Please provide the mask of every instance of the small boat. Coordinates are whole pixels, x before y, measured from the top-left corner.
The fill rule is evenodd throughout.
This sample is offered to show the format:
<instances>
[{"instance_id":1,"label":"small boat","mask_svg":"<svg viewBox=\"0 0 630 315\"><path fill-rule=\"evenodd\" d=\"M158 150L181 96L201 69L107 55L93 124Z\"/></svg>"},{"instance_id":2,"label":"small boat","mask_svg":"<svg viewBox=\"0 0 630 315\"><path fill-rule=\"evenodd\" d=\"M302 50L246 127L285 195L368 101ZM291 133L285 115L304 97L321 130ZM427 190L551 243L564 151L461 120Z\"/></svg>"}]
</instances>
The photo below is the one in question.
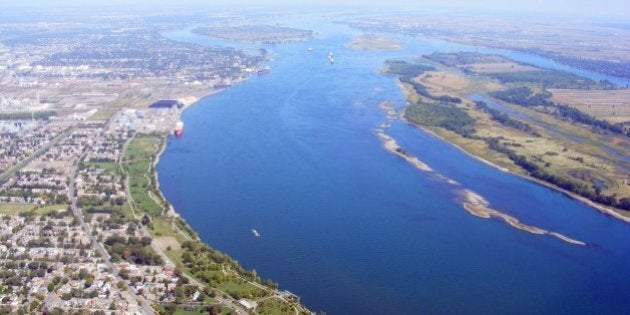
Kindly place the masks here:
<instances>
[{"instance_id":1,"label":"small boat","mask_svg":"<svg viewBox=\"0 0 630 315\"><path fill-rule=\"evenodd\" d=\"M310 47L307 49L308 52L312 52L313 50L314 49Z\"/></svg>"},{"instance_id":2,"label":"small boat","mask_svg":"<svg viewBox=\"0 0 630 315\"><path fill-rule=\"evenodd\" d=\"M271 68L267 67L263 68L262 68L257 71L258 76L268 74L271 70Z\"/></svg>"},{"instance_id":3,"label":"small boat","mask_svg":"<svg viewBox=\"0 0 630 315\"><path fill-rule=\"evenodd\" d=\"M252 233L255 237L259 237L261 236L257 230L256 229L252 229Z\"/></svg>"}]
</instances>

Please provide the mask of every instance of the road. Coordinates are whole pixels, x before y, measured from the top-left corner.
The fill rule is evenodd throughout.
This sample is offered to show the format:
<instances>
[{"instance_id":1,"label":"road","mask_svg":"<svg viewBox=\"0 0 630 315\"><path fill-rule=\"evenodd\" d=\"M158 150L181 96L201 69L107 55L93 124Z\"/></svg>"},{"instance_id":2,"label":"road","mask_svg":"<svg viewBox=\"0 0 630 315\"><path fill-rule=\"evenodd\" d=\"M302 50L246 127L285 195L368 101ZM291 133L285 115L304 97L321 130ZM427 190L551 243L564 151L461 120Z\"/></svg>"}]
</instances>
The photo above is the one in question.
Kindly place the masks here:
<instances>
[{"instance_id":1,"label":"road","mask_svg":"<svg viewBox=\"0 0 630 315\"><path fill-rule=\"evenodd\" d=\"M90 226L85 221L81 208L77 206L77 197L75 193L75 180L78 169L78 162L73 167L70 176L70 180L68 192L72 211L75 217L79 221L82 228L88 237L90 238L93 249L100 254L107 266L115 277L117 281L122 281L119 275L119 268L111 261L111 257L107 252L101 243L97 240L95 235L93 235ZM148 302L141 295L137 295L131 288L127 287L127 292L128 296L126 298L130 305L137 303L139 303L143 314L150 315L154 315L155 312ZM76 161L80 161L84 158L85 154L84 154Z\"/></svg>"},{"instance_id":2,"label":"road","mask_svg":"<svg viewBox=\"0 0 630 315\"><path fill-rule=\"evenodd\" d=\"M141 219L134 206L133 197L129 190L129 175L121 164L125 162L123 159L124 155L129 144L134 138L129 138L123 147L122 154L119 160L119 162L125 175L125 192L134 218ZM236 301L232 301L221 296L216 296L215 298L220 304L229 308L236 312L239 315L249 315ZM165 265L176 266L172 261L156 243L155 241L152 241L151 246L154 250L162 259ZM190 283L202 289L207 286L190 276L184 273L183 275L188 279ZM151 235L144 225L140 225L140 230L143 236L151 237ZM214 288L212 289L223 295L228 295L224 292ZM150 173L150 168L146 171Z\"/></svg>"}]
</instances>

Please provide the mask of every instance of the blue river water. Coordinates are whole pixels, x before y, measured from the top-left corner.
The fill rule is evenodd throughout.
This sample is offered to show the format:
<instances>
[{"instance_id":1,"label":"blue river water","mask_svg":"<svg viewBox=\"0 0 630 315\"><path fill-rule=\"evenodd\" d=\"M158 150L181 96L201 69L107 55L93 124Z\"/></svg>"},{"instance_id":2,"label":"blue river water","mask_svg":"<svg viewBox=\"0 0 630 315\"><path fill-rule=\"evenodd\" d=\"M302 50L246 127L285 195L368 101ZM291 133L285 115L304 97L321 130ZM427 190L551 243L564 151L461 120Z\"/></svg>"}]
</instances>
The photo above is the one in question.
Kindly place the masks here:
<instances>
[{"instance_id":1,"label":"blue river water","mask_svg":"<svg viewBox=\"0 0 630 315\"><path fill-rule=\"evenodd\" d=\"M335 24L313 24L308 26L321 34L315 41L268 47L275 55L269 75L255 77L218 94L203 99L183 113L185 136L170 140L157 168L160 184L167 199L208 244L234 257L245 267L280 283L281 288L295 292L306 306L332 314L505 313L550 313L559 314L630 313L630 225L598 212L555 191L491 167L467 155L451 145L397 120L387 132L406 150L442 174L485 197L494 207L531 225L558 232L589 244L579 247L552 237L537 235L518 230L497 219L481 219L466 212L448 184L418 170L384 149L374 131L387 117L377 104L389 100L401 109L406 102L394 79L378 72L388 58L409 58L434 51L487 50L431 40L403 38L405 49L392 52L358 52L345 47L357 32ZM169 38L208 45L221 44L186 31L164 33ZM327 52L334 51L336 64L327 64ZM262 233L260 238L252 237L252 227Z\"/></svg>"}]
</instances>

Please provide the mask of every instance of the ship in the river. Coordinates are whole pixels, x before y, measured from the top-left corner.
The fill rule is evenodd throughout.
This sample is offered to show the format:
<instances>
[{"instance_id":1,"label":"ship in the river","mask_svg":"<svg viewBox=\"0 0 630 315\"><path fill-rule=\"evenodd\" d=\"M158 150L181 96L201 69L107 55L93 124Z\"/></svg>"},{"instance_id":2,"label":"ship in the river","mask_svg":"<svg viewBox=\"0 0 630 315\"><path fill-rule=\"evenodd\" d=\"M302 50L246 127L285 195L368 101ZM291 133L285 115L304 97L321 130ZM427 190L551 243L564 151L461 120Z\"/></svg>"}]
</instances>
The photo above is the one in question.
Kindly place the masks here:
<instances>
[{"instance_id":1,"label":"ship in the river","mask_svg":"<svg viewBox=\"0 0 630 315\"><path fill-rule=\"evenodd\" d=\"M174 135L178 137L181 137L183 134L184 124L181 120L177 122L175 127L174 130Z\"/></svg>"},{"instance_id":2,"label":"ship in the river","mask_svg":"<svg viewBox=\"0 0 630 315\"><path fill-rule=\"evenodd\" d=\"M260 69L257 71L258 76L268 74L271 70L271 68L269 67L265 67Z\"/></svg>"}]
</instances>

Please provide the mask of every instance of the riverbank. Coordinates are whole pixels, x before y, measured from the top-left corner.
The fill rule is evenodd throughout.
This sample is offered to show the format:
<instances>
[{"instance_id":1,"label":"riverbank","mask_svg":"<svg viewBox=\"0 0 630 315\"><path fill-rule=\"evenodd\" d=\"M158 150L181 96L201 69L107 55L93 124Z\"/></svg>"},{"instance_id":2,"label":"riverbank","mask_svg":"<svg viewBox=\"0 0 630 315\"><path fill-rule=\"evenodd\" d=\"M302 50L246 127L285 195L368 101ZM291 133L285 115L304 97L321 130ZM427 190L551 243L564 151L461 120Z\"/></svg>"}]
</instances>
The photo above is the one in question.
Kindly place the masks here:
<instances>
[{"instance_id":1,"label":"riverbank","mask_svg":"<svg viewBox=\"0 0 630 315\"><path fill-rule=\"evenodd\" d=\"M417 169L400 157L385 150L373 130L386 121L376 105L389 99L397 109L405 103L392 78L378 75L375 68L385 60L452 48L401 40L403 51L366 53L343 48L355 35L336 25L321 23L320 32L331 35L312 42L276 46L272 73L199 103L183 115L187 131L181 139L171 140L158 165L161 189L176 209L210 244L235 256L245 266L253 268L298 294L308 306L335 314L412 314L420 309L430 313L466 312L474 309L495 314L519 309L529 312L618 312L629 303L611 293L608 287L626 288L628 242L623 242L629 232L624 223L602 215L561 194L477 162L446 143L396 121L386 132L407 152L461 184L456 187ZM467 213L456 191L464 186L491 201L491 207L517 217L521 222L558 232L589 244L585 247L570 244L550 235L537 235L514 228L498 218L482 219ZM325 57L330 50L341 56L335 66L327 66ZM548 296L586 303L553 304ZM584 289L583 284L594 278L603 280ZM252 227L261 232L261 238L252 237ZM595 290L603 299L589 300ZM569 286L580 290L562 290ZM194 37L200 43L211 43ZM521 303L525 299L536 303Z\"/></svg>"},{"instance_id":2,"label":"riverbank","mask_svg":"<svg viewBox=\"0 0 630 315\"><path fill-rule=\"evenodd\" d=\"M269 312L269 306L273 309L285 307L294 310L295 314L309 314L308 310L300 304L298 298L289 296L279 291L273 282L266 280L264 281L253 272L244 270L235 260L203 243L196 232L184 221L162 194L157 179L157 172L155 168L166 147L169 135L163 134L154 134L150 135L139 135L131 139L126 152L133 152L135 156L150 163L145 169L145 173L130 172L129 176L152 178L155 184L155 189L150 189L133 192L131 200L153 202L163 210L158 214L154 211L144 212L145 207L136 207L137 217L148 216L148 222L145 226L147 231L154 240L154 248L166 261L166 265L180 266L193 283L208 288L210 299L205 302L211 303L217 301L224 305L231 305L238 314L245 314L245 310L238 306L240 300L244 299L254 302L263 299L271 299L275 303L261 303L255 311L261 313ZM208 273L217 275L209 278ZM131 177L130 182L138 182ZM134 163L140 161L137 157Z\"/></svg>"},{"instance_id":3,"label":"riverbank","mask_svg":"<svg viewBox=\"0 0 630 315\"><path fill-rule=\"evenodd\" d=\"M375 130L376 134L381 140L385 149L390 152L400 157L419 170L432 175L436 178L456 187L453 191L460 202L462 207L472 215L485 219L496 218L500 219L514 228L538 235L548 235L553 236L561 240L574 245L586 246L586 243L579 241L557 232L549 231L545 229L523 223L515 217L507 214L491 207L489 202L483 197L470 189L462 188L461 184L437 172L421 160L405 151L397 142L394 138L384 133L399 116L389 103L383 103L378 106L386 112L387 122L381 124L380 128ZM485 163L491 166L496 167L493 163L472 155L457 145L450 143L464 152L468 155ZM427 133L438 138L442 141L449 143L430 130L419 127ZM405 120L403 116L399 118L404 122L416 126L416 125ZM501 171L509 172L508 170Z\"/></svg>"},{"instance_id":4,"label":"riverbank","mask_svg":"<svg viewBox=\"0 0 630 315\"><path fill-rule=\"evenodd\" d=\"M520 174L498 165L487 160L480 156L471 153L456 143L450 141L436 133L435 131L423 126L410 122L403 118L400 119L404 122L422 130L427 133L451 145L467 155L479 161L499 170L522 178L534 182L538 184L558 191L571 198L581 202L589 206L606 215L608 215L625 222L630 223L630 217L623 216L615 210L596 203L586 198L536 178L524 174Z\"/></svg>"}]
</instances>

